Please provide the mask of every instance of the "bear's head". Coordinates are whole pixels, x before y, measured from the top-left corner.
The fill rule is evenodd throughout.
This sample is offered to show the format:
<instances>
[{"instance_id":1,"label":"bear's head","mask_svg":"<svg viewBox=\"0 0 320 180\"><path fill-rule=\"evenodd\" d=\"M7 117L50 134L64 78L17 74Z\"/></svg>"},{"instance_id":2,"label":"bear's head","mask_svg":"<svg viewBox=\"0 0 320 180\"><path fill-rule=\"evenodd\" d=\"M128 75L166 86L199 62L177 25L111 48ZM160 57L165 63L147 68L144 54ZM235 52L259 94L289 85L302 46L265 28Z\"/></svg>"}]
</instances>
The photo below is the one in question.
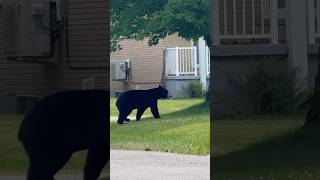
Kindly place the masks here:
<instances>
[{"instance_id":1,"label":"bear's head","mask_svg":"<svg viewBox=\"0 0 320 180\"><path fill-rule=\"evenodd\" d=\"M160 85L157 89L156 87L157 95L157 96L160 100L160 98L168 98L168 90L164 88Z\"/></svg>"}]
</instances>

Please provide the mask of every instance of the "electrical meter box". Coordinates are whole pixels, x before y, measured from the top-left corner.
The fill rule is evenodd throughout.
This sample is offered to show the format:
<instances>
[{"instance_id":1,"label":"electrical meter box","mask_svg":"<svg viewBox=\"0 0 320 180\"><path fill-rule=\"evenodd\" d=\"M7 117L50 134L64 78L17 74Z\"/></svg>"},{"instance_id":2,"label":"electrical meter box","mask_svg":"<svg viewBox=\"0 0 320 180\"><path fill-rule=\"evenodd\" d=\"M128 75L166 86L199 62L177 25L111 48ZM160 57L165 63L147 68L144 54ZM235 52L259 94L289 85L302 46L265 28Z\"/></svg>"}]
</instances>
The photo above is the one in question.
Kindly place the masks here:
<instances>
[{"instance_id":1,"label":"electrical meter box","mask_svg":"<svg viewBox=\"0 0 320 180\"><path fill-rule=\"evenodd\" d=\"M57 21L58 14L57 14L59 6L56 4L60 1L44 0L2 0L3 33L4 41L4 52L5 56L9 59L22 59L25 57L47 57L51 55L52 45L52 27L55 23L51 21Z\"/></svg>"},{"instance_id":2,"label":"electrical meter box","mask_svg":"<svg viewBox=\"0 0 320 180\"><path fill-rule=\"evenodd\" d=\"M128 60L117 60L115 61L111 61L111 77L113 81L128 81L129 79L129 72L131 68L130 65L130 61Z\"/></svg>"}]
</instances>

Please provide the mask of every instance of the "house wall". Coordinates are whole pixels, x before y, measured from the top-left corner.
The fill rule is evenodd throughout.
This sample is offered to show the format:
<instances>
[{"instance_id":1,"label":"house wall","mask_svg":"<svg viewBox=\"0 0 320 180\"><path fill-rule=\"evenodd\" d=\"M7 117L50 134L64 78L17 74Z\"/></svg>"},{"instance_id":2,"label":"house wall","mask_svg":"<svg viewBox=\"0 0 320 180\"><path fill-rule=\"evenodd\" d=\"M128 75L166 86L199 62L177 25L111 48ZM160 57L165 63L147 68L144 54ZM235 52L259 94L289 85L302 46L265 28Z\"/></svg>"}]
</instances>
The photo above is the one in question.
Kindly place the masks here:
<instances>
[{"instance_id":1,"label":"house wall","mask_svg":"<svg viewBox=\"0 0 320 180\"><path fill-rule=\"evenodd\" d=\"M315 83L315 79L318 68L318 66L319 58L317 54L309 54L308 57L308 86L309 92L312 92L314 89Z\"/></svg>"},{"instance_id":2,"label":"house wall","mask_svg":"<svg viewBox=\"0 0 320 180\"><path fill-rule=\"evenodd\" d=\"M211 67L212 72L214 72L213 81L213 89L211 92L212 98L212 110L215 114L232 113L252 113L253 109L252 105L238 86L239 84L234 83L239 83L250 70L250 66L254 63L260 63L262 59L268 58L269 60L286 61L288 55L282 54L284 55L253 56L228 56L222 57L212 56L213 63ZM308 75L306 81L308 83L308 87L307 92L310 93L314 90L315 78L317 72L318 62L318 55L313 53L314 52L309 52L308 59Z\"/></svg>"},{"instance_id":3,"label":"house wall","mask_svg":"<svg viewBox=\"0 0 320 180\"><path fill-rule=\"evenodd\" d=\"M111 92L122 92L131 89L146 89L153 88L158 86L161 80L163 70L164 52L164 48L175 47L191 47L191 42L182 39L176 36L170 36L160 41L160 43L156 46L149 46L147 38L142 41L129 40L125 40L120 43L122 50L116 52L112 52L110 56L112 61L121 60L127 60L127 59L131 61L131 79L127 82L114 81L110 80L110 84Z\"/></svg>"},{"instance_id":4,"label":"house wall","mask_svg":"<svg viewBox=\"0 0 320 180\"><path fill-rule=\"evenodd\" d=\"M109 6L109 1L101 0L70 0L65 2L69 7L69 39L70 59L73 66L82 67L98 66L105 67L105 70L76 70L70 69L67 65L65 50L65 32L56 46L61 52L60 63L56 65L52 64L45 65L41 64L7 61L3 56L2 52L0 56L0 95L47 95L59 91L71 89L80 89L83 79L90 77L95 78L95 87L98 88L108 89L109 71L109 58L108 54L109 46L108 40L109 16L108 12ZM0 17L0 26L2 26L2 17ZM0 40L0 44L1 52L3 46Z\"/></svg>"},{"instance_id":5,"label":"house wall","mask_svg":"<svg viewBox=\"0 0 320 180\"><path fill-rule=\"evenodd\" d=\"M109 1L103 0L66 0L63 2L67 5L69 13L69 38L70 60L73 67L106 67L103 69L70 69L67 63L65 43L66 37L65 31L62 35L61 39L57 42L56 47L57 51L60 51L59 64L41 64L9 61L4 58L3 53L3 42L0 38L0 93L0 97L12 97L28 95L29 96L45 96L60 91L77 89L81 89L83 79L90 78L94 78L95 84L95 88L100 89L109 89L109 18ZM0 17L0 37L3 38L2 27L2 17ZM5 104L10 102L5 102L0 100L0 102ZM10 113L17 110L11 109ZM10 99L15 100L15 98Z\"/></svg>"},{"instance_id":6,"label":"house wall","mask_svg":"<svg viewBox=\"0 0 320 180\"><path fill-rule=\"evenodd\" d=\"M243 95L238 88L234 86L230 80L233 77L242 77L248 70L248 63L246 59L254 59L254 63L259 63L260 57L266 57L271 59L276 56L281 56L288 60L289 67L297 67L301 69L297 73L297 77L302 84L304 90L313 91L316 62L315 52L318 53L318 48L311 43L308 45L305 41L308 36L308 31L309 25L307 19L308 14L305 1L295 0L286 1L286 8L282 9L278 9L278 42L271 43L271 39L268 41L253 39L238 39L234 36L230 39L221 39L221 44L212 47L211 68L211 72L213 72L212 99L212 112L217 113L223 113L252 112L253 108L249 101ZM231 7L227 7L227 33L233 35L233 10L232 6L233 0L226 0L226 2L231 4ZM218 0L220 13L219 20L217 14L212 20L213 24L219 22L220 28L218 34L224 34L224 20L221 16L223 8L221 4L224 0ZM250 24L246 28L251 34L252 20L254 17L250 11L251 5L249 0L244 0L246 3L246 22ZM259 34L261 23L260 6L259 1L253 0L256 4L255 11L256 23L255 27ZM236 15L240 22L236 22L237 33L241 34L242 24L242 17ZM270 33L270 17L265 16L265 32ZM284 0L278 0L278 6L283 4ZM297 11L301 11L299 14L299 18L295 17ZM217 0L211 0L216 4ZM300 37L294 37L299 33ZM216 34L216 30L211 32ZM305 55L305 58L300 56ZM238 3L243 1L239 0Z\"/></svg>"},{"instance_id":7,"label":"house wall","mask_svg":"<svg viewBox=\"0 0 320 180\"><path fill-rule=\"evenodd\" d=\"M182 98L190 98L190 95L187 90L188 85L193 81L198 80L196 81L200 81L200 77L198 76L182 76L184 77L178 76L180 77L168 77L165 82L166 89L170 92L169 93L170 98L175 98L173 99ZM208 75L206 82L206 86L208 90L210 79Z\"/></svg>"},{"instance_id":8,"label":"house wall","mask_svg":"<svg viewBox=\"0 0 320 180\"><path fill-rule=\"evenodd\" d=\"M252 105L241 87L246 74L250 71L250 66L257 63L261 62L266 57L262 56L240 56L218 57L212 56L214 63L211 68L212 72L214 72L213 85L213 90L211 91L213 99L212 102L213 111L215 114L224 113L252 113L254 109ZM266 58L270 58L270 61L274 57L281 57L279 56L274 56L270 55ZM277 58L277 60L284 60L287 58Z\"/></svg>"}]
</instances>

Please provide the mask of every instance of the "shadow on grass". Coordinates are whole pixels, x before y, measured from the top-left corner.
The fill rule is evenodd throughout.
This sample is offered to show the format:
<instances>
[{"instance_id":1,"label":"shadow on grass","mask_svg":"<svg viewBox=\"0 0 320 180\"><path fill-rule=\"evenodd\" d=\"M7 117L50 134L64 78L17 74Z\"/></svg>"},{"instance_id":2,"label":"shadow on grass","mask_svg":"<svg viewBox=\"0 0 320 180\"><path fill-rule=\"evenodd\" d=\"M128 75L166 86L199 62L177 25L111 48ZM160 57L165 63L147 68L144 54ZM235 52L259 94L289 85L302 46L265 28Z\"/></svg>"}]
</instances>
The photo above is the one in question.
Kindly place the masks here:
<instances>
[{"instance_id":1,"label":"shadow on grass","mask_svg":"<svg viewBox=\"0 0 320 180\"><path fill-rule=\"evenodd\" d=\"M186 116L190 117L194 116L205 115L210 115L209 108L209 104L205 102L201 102L201 103L188 107L188 108L173 112L168 113L164 113L162 114L160 109L160 116L161 116L160 120L164 119L168 120L169 119L182 118ZM145 117L141 118L141 120L143 123L146 119L148 121L150 120L154 120L153 116L152 115L149 117ZM137 120L132 120L128 123L133 123Z\"/></svg>"},{"instance_id":2,"label":"shadow on grass","mask_svg":"<svg viewBox=\"0 0 320 180\"><path fill-rule=\"evenodd\" d=\"M154 121L166 122L168 121L180 119L181 120L186 120L191 117L197 117L197 118L201 115L205 115L209 116L210 115L209 108L209 104L204 102L198 104L188 107L188 108L173 112L161 114L161 111L160 114L161 118L159 119L154 119L153 116L147 117L143 117L138 123L136 120L132 120L128 122L127 121L127 125L133 125L137 123L138 124L150 123ZM176 127L181 126L181 124L177 123L175 124L171 124L171 128L175 128ZM111 123L111 127L118 127L118 123L117 125L116 122L112 122L114 123ZM161 131L161 129L158 130Z\"/></svg>"},{"instance_id":3,"label":"shadow on grass","mask_svg":"<svg viewBox=\"0 0 320 180\"><path fill-rule=\"evenodd\" d=\"M302 113L290 114L289 115L283 114L263 114L259 115L255 114L221 114L213 118L218 121L239 120L259 120L261 121L273 119L274 120L279 120L288 119L295 120L299 119L304 118L304 117L306 113L304 112L300 112Z\"/></svg>"},{"instance_id":4,"label":"shadow on grass","mask_svg":"<svg viewBox=\"0 0 320 180\"><path fill-rule=\"evenodd\" d=\"M303 127L301 128L280 136L275 137L255 144L245 149L234 152L221 156L212 158L213 166L212 178L216 180L244 180L263 179L284 180L288 179L307 180L311 180L320 179L320 127Z\"/></svg>"}]
</instances>

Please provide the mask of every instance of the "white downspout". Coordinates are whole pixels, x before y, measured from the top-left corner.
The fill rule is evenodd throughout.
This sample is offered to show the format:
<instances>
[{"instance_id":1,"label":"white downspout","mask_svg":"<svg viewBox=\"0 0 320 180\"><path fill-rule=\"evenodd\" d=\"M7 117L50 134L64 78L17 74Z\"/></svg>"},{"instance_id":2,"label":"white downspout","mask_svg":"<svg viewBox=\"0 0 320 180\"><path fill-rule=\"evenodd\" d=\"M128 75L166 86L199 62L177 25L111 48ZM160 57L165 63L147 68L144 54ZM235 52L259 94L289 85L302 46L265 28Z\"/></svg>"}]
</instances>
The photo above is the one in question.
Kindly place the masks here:
<instances>
[{"instance_id":1,"label":"white downspout","mask_svg":"<svg viewBox=\"0 0 320 180\"><path fill-rule=\"evenodd\" d=\"M207 69L206 56L206 52L207 48L206 47L206 43L203 37L200 37L198 43L199 41L198 51L199 49L199 69L200 81L202 85L204 90L207 90Z\"/></svg>"}]
</instances>

